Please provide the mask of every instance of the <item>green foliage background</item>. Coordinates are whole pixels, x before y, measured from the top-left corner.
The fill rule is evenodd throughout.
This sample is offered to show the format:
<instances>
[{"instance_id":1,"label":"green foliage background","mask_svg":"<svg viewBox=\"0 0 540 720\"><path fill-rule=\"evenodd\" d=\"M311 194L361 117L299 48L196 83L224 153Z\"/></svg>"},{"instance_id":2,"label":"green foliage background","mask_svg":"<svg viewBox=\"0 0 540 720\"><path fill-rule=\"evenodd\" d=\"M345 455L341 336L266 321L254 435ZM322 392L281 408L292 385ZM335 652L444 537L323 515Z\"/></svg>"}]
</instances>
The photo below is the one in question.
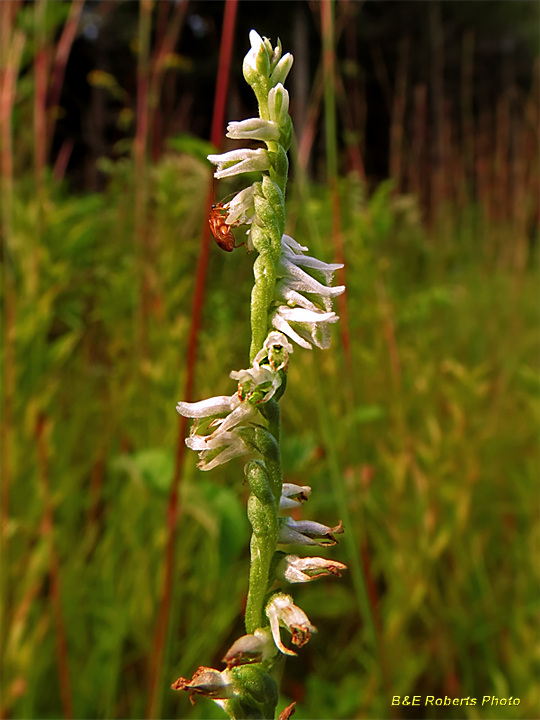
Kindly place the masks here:
<instances>
[{"instance_id":1,"label":"green foliage background","mask_svg":"<svg viewBox=\"0 0 540 720\"><path fill-rule=\"evenodd\" d=\"M298 699L297 718L389 717L392 695L520 697L519 707L413 709L425 717L534 718L538 709L537 609L538 531L538 317L536 261L518 273L501 261L481 212L472 207L462 217L444 216L428 233L422 226L414 197L394 197L387 182L368 199L354 176L341 180L353 372L347 371L337 331L330 352L294 350L283 412L285 481L313 485L309 517L336 523L340 493L346 493L346 531L369 560L384 653L386 687L381 682L378 660L367 643L351 576L294 589L293 596L320 631L297 659L287 660L282 679L282 705ZM12 423L8 435L11 477L7 547L3 552L4 630L3 704L9 717L52 718L61 714L54 617L50 587L51 543L57 548L75 718L144 717L150 659L161 584L167 499L177 439L175 403L181 397L195 264L209 167L195 156L171 151L150 170L149 280L150 312L145 331L139 310L138 249L133 240L133 170L129 160L108 166L110 185L102 195L74 196L48 180L39 198L23 179L15 185L13 239L6 253L14 306L2 359L13 355ZM195 469L196 455L188 454L181 484L181 513L172 615L163 679L163 717L221 718L221 710L203 699L194 708L167 688L178 675L190 676L199 664L220 667L220 658L239 633L247 580L247 524L241 459L207 475ZM227 372L247 366L249 296L252 258L240 250L228 255L212 247L197 366L197 398L234 391ZM296 238L325 260L332 259L329 197L325 188L295 184L290 193L289 214ZM354 564L344 543L329 552L338 559ZM46 483L50 489L53 525L45 526ZM408 717L407 708L396 708L395 717ZM504 243L514 242L509 228Z\"/></svg>"},{"instance_id":2,"label":"green foliage background","mask_svg":"<svg viewBox=\"0 0 540 720\"><path fill-rule=\"evenodd\" d=\"M392 124L407 136L394 155L418 181L421 198L399 193L388 181L368 189L353 173L339 180L346 272L348 316L336 326L330 352L295 349L282 408L284 481L312 485L308 517L334 526L341 516L346 532L340 545L324 552L350 566L344 577L293 588L291 593L320 633L280 668L281 708L297 700L295 719L400 718L534 719L540 716L538 638L539 560L538 449L539 393L537 82L531 79L537 29L529 3L489 3L442 3L448 30L449 79L457 87L472 69L469 18L478 36L479 84L494 78L493 100L472 97L469 118L464 81L458 126L446 127L451 141L444 169L449 201L438 206L431 145L414 155L414 115ZM104 22L100 46L75 40L76 57L115 58L110 74L91 64L66 78L65 116L48 106L51 77L39 76L40 62L50 65L75 3L3 3L0 53L2 80L13 70L13 89L0 92L2 137L14 137L14 148L2 145L2 340L0 351L2 385L2 607L0 713L3 718L57 718L66 714L66 695L72 697L75 718L142 718L146 712L166 549L168 500L179 438L175 403L182 398L197 260L211 173L208 144L187 133L168 139L168 151L138 174L132 157L133 137L143 125L137 118L136 75L143 63L136 38L142 3L119 3L107 26L109 3L85 4L84 23ZM189 678L200 664L220 668L222 655L242 633L249 561L243 460L236 460L208 475L197 470L195 453L185 454L172 607L159 690L161 718L223 718L223 712L209 700L198 699L195 707L169 686L180 674ZM247 367L253 258L242 249L226 254L211 246L203 316L197 333L196 399L235 391L229 371ZM358 15L357 32L364 59L341 66L364 80L370 37L383 38L398 76L400 38L407 27L422 52L410 83L427 83L433 57L424 3L371 3ZM193 134L209 122L217 59L217 26L224 4L190 2L190 14L202 13L209 35L174 55L179 92L203 104L185 123ZM334 261L332 203L326 187L305 181L293 152L287 231L319 258ZM516 80L499 87L483 34L507 28L518 44ZM391 707L394 696L477 697L476 706ZM54 179L46 159L57 158L75 137L71 185ZM376 645L367 625L357 579L364 571L375 615ZM108 108L90 151L81 117ZM366 152L386 161L386 125ZM481 706L483 696L520 697L520 705ZM276 36L285 23L279 13L268 13L266 33ZM239 14L237 37L258 26L246 12ZM75 195L83 177L104 191ZM154 42L151 12L141 33ZM382 100L367 81L369 106ZM360 129L340 147L366 140ZM270 3L243 3L262 14ZM343 350L342 338L350 340L351 364ZM218 199L237 188L219 187ZM309 38L320 40L312 22Z\"/></svg>"}]
</instances>

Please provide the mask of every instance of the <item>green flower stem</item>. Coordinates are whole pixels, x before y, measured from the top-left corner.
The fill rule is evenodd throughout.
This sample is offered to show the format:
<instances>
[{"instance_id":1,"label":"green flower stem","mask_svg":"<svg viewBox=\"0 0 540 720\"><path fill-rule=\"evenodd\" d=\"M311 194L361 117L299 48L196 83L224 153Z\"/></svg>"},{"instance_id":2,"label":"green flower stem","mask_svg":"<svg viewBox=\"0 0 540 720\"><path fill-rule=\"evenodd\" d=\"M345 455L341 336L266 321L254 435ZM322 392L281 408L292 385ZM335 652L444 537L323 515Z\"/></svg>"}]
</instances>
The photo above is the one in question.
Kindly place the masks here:
<instances>
[{"instance_id":1,"label":"green flower stem","mask_svg":"<svg viewBox=\"0 0 540 720\"><path fill-rule=\"evenodd\" d=\"M264 458L264 465L267 471L269 487L275 501L278 505L281 496L283 479L282 474L279 444L273 433L266 429L261 427L256 430L255 434L256 438L255 442L257 448ZM279 423L279 415L273 419ZM279 425L277 431L279 439ZM279 414L279 405L277 411Z\"/></svg>"},{"instance_id":2,"label":"green flower stem","mask_svg":"<svg viewBox=\"0 0 540 720\"><path fill-rule=\"evenodd\" d=\"M268 325L268 310L273 298L275 283L275 268L273 263L267 254L260 254L254 264L254 273L255 283L253 287L251 298L251 325L252 337L250 351L250 361L252 362L257 354L263 346L265 340L267 335ZM252 231L253 236L255 227Z\"/></svg>"},{"instance_id":3,"label":"green flower stem","mask_svg":"<svg viewBox=\"0 0 540 720\"><path fill-rule=\"evenodd\" d=\"M284 150L279 146L284 156L287 167L283 177L283 161L279 162L280 170L273 173L279 183L266 175L257 187L254 198L254 202L257 220L253 224L251 231L252 242L259 254L254 264L254 274L255 282L251 297L251 322L252 338L250 352L250 359L252 363L256 355L262 348L268 332L268 311L274 297L277 270L281 249L281 239L285 226L285 214L283 189L286 185L288 162ZM276 153L276 157L281 157L281 153Z\"/></svg>"},{"instance_id":4,"label":"green flower stem","mask_svg":"<svg viewBox=\"0 0 540 720\"><path fill-rule=\"evenodd\" d=\"M282 476L279 447L280 435L280 412L277 400L272 400L258 408L268 423L268 430L261 428L256 430L254 444L264 458L264 462L249 462L245 469L252 492L248 502L248 516L253 528L251 543L251 564L245 620L247 633L252 633L266 622L263 612L265 599L268 588L271 563L277 546L278 526L278 509L282 488ZM251 230L251 240L259 255L254 264L254 275L255 281L251 297L251 333L250 361L253 362L257 354L262 348L268 333L268 314L274 298L276 279L281 251L281 241L285 228L285 207L284 202L289 166L287 153L292 137L292 124L288 115L282 128L280 142L274 141L266 142L273 159L269 172L255 188L254 198L255 218ZM269 119L268 101L270 64L268 54L263 52L258 55L259 74L245 73L246 78L255 92L259 106L259 114L262 119ZM279 397L283 394L285 383L284 379Z\"/></svg>"},{"instance_id":5,"label":"green flower stem","mask_svg":"<svg viewBox=\"0 0 540 720\"><path fill-rule=\"evenodd\" d=\"M245 616L246 632L251 633L263 625L263 608L269 580L269 571L276 547L278 534L278 518L276 498L272 488L273 484L265 462L253 460L246 465L245 472L252 492L248 501L248 517L253 529L253 533L250 546L251 550L251 560L248 597ZM269 464L275 466L275 460L270 459ZM273 440L276 450L278 445ZM267 436L273 439L268 432Z\"/></svg>"},{"instance_id":6,"label":"green flower stem","mask_svg":"<svg viewBox=\"0 0 540 720\"><path fill-rule=\"evenodd\" d=\"M280 441L280 409L277 401L281 397L286 386L286 380L287 376L284 372L283 374L282 384L278 391L282 391L276 399L272 399L266 403L260 406L260 411L263 416L268 422L268 429L279 446Z\"/></svg>"}]
</instances>

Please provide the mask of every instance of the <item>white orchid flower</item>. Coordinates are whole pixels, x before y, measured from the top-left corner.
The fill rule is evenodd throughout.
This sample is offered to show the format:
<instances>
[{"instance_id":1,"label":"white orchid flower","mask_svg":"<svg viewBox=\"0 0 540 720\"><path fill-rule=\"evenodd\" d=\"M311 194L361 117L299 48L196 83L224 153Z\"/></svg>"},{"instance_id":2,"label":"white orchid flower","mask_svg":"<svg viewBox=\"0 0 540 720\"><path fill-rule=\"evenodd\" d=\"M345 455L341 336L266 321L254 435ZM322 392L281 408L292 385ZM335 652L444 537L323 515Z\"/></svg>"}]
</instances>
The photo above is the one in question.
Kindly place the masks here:
<instances>
[{"instance_id":1,"label":"white orchid flower","mask_svg":"<svg viewBox=\"0 0 540 720\"><path fill-rule=\"evenodd\" d=\"M264 149L239 149L216 155L208 155L208 160L213 164L217 166L217 170L214 174L215 179L220 179L247 172L260 171L266 171L270 169L271 165L271 157L269 151Z\"/></svg>"},{"instance_id":2,"label":"white orchid flower","mask_svg":"<svg viewBox=\"0 0 540 720\"><path fill-rule=\"evenodd\" d=\"M330 341L329 325L338 321L340 317L333 312L323 312L299 307L291 308L285 305L280 305L270 318L272 326L285 334L302 347L309 349L314 345L322 349L328 349Z\"/></svg>"},{"instance_id":3,"label":"white orchid flower","mask_svg":"<svg viewBox=\"0 0 540 720\"><path fill-rule=\"evenodd\" d=\"M287 370L289 359L289 355L293 352L294 348L288 341L285 335L279 332L271 331L268 335L261 350L256 355L253 362L253 367L258 368L260 364L268 361L268 365L276 372L282 369Z\"/></svg>"},{"instance_id":4,"label":"white orchid flower","mask_svg":"<svg viewBox=\"0 0 540 720\"><path fill-rule=\"evenodd\" d=\"M293 509L301 506L307 500L311 493L311 487L307 486L301 486L290 483L283 483L282 488L282 492L279 505L279 510Z\"/></svg>"},{"instance_id":5,"label":"white orchid flower","mask_svg":"<svg viewBox=\"0 0 540 720\"><path fill-rule=\"evenodd\" d=\"M197 694L214 699L227 699L234 696L234 687L231 676L228 669L220 672L212 668L201 666L196 671L191 680L181 677L174 682L171 687L175 690L185 690L192 696Z\"/></svg>"},{"instance_id":6,"label":"white orchid flower","mask_svg":"<svg viewBox=\"0 0 540 720\"><path fill-rule=\"evenodd\" d=\"M312 634L317 632L316 628L310 624L309 620L303 611L294 604L291 597L282 593L276 593L271 599L267 605L265 611L270 623L273 638L276 645L280 651L287 655L297 655L294 651L290 650L283 645L280 634L280 626L286 628L292 635L292 641L297 647L301 647L308 642Z\"/></svg>"},{"instance_id":7,"label":"white orchid flower","mask_svg":"<svg viewBox=\"0 0 540 720\"><path fill-rule=\"evenodd\" d=\"M241 121L233 121L228 124L227 129L227 137L238 140L249 139L257 140L262 142L277 141L280 135L280 127L278 123L271 120L265 120L261 118L252 118Z\"/></svg>"},{"instance_id":8,"label":"white orchid flower","mask_svg":"<svg viewBox=\"0 0 540 720\"><path fill-rule=\"evenodd\" d=\"M223 659L229 669L236 666L258 662L263 662L276 654L276 651L270 631L266 628L258 628L253 634L245 635L238 639L227 652Z\"/></svg>"},{"instance_id":9,"label":"white orchid flower","mask_svg":"<svg viewBox=\"0 0 540 720\"><path fill-rule=\"evenodd\" d=\"M304 254L308 250L288 235L283 235L281 243L281 251L275 295L277 306L270 319L272 326L284 333L302 347L309 349L314 345L325 350L329 347L330 337L329 325L339 321L339 316L332 311L332 299L345 291L345 286L331 287L334 272L344 266L340 264L329 264Z\"/></svg>"},{"instance_id":10,"label":"white orchid flower","mask_svg":"<svg viewBox=\"0 0 540 720\"><path fill-rule=\"evenodd\" d=\"M225 221L229 226L237 223L244 224L249 224L253 221L254 205L254 186L249 186L235 195L229 202L223 204L223 208L227 210L228 215Z\"/></svg>"},{"instance_id":11,"label":"white orchid flower","mask_svg":"<svg viewBox=\"0 0 540 720\"><path fill-rule=\"evenodd\" d=\"M196 465L203 471L208 471L213 469L218 466L227 462L233 458L247 454L253 450L239 435L236 427L235 431L225 432L216 432L209 436L205 436L194 434L186 439L186 445L193 450L199 452L199 463Z\"/></svg>"},{"instance_id":12,"label":"white orchid flower","mask_svg":"<svg viewBox=\"0 0 540 720\"><path fill-rule=\"evenodd\" d=\"M276 568L276 578L283 579L291 583L302 583L309 582L330 575L340 577L343 570L347 569L346 565L337 561L316 557L300 558L294 555L286 555L279 563Z\"/></svg>"},{"instance_id":13,"label":"white orchid flower","mask_svg":"<svg viewBox=\"0 0 540 720\"><path fill-rule=\"evenodd\" d=\"M336 534L341 534L344 532L342 522L335 527L331 528L320 523L306 520L296 521L289 517L279 518L279 524L278 543L283 544L315 545L324 546L333 546L338 542L334 536Z\"/></svg>"},{"instance_id":14,"label":"white orchid flower","mask_svg":"<svg viewBox=\"0 0 540 720\"><path fill-rule=\"evenodd\" d=\"M273 396L281 384L282 380L278 373L276 372L267 365L260 366L258 365L247 370L234 371L230 373L230 378L238 380L238 395L241 401L247 401L253 405L270 400Z\"/></svg>"},{"instance_id":15,"label":"white orchid flower","mask_svg":"<svg viewBox=\"0 0 540 720\"><path fill-rule=\"evenodd\" d=\"M218 396L194 403L179 402L176 407L179 414L196 420L186 441L186 446L200 453L198 467L206 472L235 457L250 453L253 448L242 439L239 430L250 426L258 417L257 405L271 399L282 382L281 376L268 365L258 366L250 369L230 372L230 377L238 381L238 391L232 396Z\"/></svg>"}]
</instances>

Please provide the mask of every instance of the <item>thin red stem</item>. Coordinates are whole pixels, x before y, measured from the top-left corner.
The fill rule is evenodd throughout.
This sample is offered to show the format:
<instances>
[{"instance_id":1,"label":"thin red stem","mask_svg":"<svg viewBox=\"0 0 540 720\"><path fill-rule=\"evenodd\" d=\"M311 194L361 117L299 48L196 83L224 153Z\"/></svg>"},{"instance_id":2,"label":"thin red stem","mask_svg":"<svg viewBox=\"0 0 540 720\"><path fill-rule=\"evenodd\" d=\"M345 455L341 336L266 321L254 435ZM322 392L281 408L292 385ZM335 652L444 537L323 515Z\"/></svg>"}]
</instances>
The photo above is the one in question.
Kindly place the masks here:
<instances>
[{"instance_id":1,"label":"thin red stem","mask_svg":"<svg viewBox=\"0 0 540 720\"><path fill-rule=\"evenodd\" d=\"M57 46L55 59L51 74L51 87L49 95L49 107L53 109L57 107L59 102L67 63L69 56L76 34L80 16L84 4L84 0L73 0L70 7L69 15ZM48 143L50 144L53 136L56 114L48 129Z\"/></svg>"},{"instance_id":2,"label":"thin red stem","mask_svg":"<svg viewBox=\"0 0 540 720\"><path fill-rule=\"evenodd\" d=\"M37 51L34 60L34 153L36 188L40 193L43 183L43 175L46 163L46 111L47 89L47 51L45 37L45 13L46 9L45 0L39 0L35 6L35 22Z\"/></svg>"},{"instance_id":3,"label":"thin red stem","mask_svg":"<svg viewBox=\"0 0 540 720\"><path fill-rule=\"evenodd\" d=\"M177 532L179 513L179 492L182 473L185 447L184 440L187 428L187 418L180 417L178 425L178 437L175 469L169 499L167 513L167 540L164 559L165 565L164 579L151 663L149 693L146 714L146 718L155 718L159 716L161 678L164 650L172 596ZM219 61L219 70L214 105L211 140L217 148L221 145L227 97L236 15L238 0L226 0ZM209 252L209 226L205 215L201 231L199 255L197 265L187 352L186 379L184 389L184 399L190 402L193 392L197 345L205 288L205 281ZM210 185L207 197L207 208L210 209L213 199L213 189Z\"/></svg>"},{"instance_id":4,"label":"thin red stem","mask_svg":"<svg viewBox=\"0 0 540 720\"><path fill-rule=\"evenodd\" d=\"M187 0L183 0L179 3L176 3L171 17L167 24L166 2L159 3L158 12L156 49L154 53L150 83L150 132L152 139L151 153L153 162L157 162L161 154L162 144L162 115L160 107L160 99L163 80L167 69L166 64L167 59L173 51L181 31L188 4Z\"/></svg>"},{"instance_id":5,"label":"thin red stem","mask_svg":"<svg viewBox=\"0 0 540 720\"><path fill-rule=\"evenodd\" d=\"M135 170L135 195L134 222L135 240L138 257L139 290L140 294L137 322L137 350L138 357L145 357L147 353L147 330L149 299L146 263L148 259L147 242L147 171L146 164L149 115L148 100L149 78L149 54L152 4L150 0L141 0L140 7L139 30L139 53L137 73L137 98L136 117L137 121L134 148Z\"/></svg>"},{"instance_id":6,"label":"thin red stem","mask_svg":"<svg viewBox=\"0 0 540 720\"><path fill-rule=\"evenodd\" d=\"M5 55L2 59L5 64L1 70L0 97L0 138L1 142L0 161L2 201L1 226L4 242L8 248L11 241L12 231L13 159L12 124L12 111L15 100L17 79L25 38L17 29L10 38L10 28L15 16L15 8L4 2L1 6L2 33L3 51ZM3 373L4 389L0 430L1 511L0 531L6 560L7 537L4 531L9 515L9 504L11 461L10 457L15 375L15 347L13 330L15 325L15 298L14 283L8 252L3 263L3 278L5 293L5 311L3 332L5 349Z\"/></svg>"},{"instance_id":7,"label":"thin red stem","mask_svg":"<svg viewBox=\"0 0 540 720\"><path fill-rule=\"evenodd\" d=\"M50 562L49 572L51 601L54 618L61 699L64 719L73 718L74 714L68 659L68 652L66 631L62 607L60 573L60 564L54 538L54 520L50 486L47 438L48 428L45 416L41 415L38 419L36 426L36 436L38 456L39 477L44 506L42 522L42 533L49 540Z\"/></svg>"},{"instance_id":8,"label":"thin red stem","mask_svg":"<svg viewBox=\"0 0 540 720\"><path fill-rule=\"evenodd\" d=\"M325 94L325 119L327 174L331 201L334 250L337 262L344 263L343 241L337 167L336 119L335 108L335 79L336 75L335 64L333 8L330 0L322 0L320 5L321 11L321 29L323 41L323 59ZM340 329L345 358L348 369L352 372L352 361L347 302L345 293L339 297L338 304L341 317ZM345 285L345 272L343 267L337 274L339 283Z\"/></svg>"}]
</instances>

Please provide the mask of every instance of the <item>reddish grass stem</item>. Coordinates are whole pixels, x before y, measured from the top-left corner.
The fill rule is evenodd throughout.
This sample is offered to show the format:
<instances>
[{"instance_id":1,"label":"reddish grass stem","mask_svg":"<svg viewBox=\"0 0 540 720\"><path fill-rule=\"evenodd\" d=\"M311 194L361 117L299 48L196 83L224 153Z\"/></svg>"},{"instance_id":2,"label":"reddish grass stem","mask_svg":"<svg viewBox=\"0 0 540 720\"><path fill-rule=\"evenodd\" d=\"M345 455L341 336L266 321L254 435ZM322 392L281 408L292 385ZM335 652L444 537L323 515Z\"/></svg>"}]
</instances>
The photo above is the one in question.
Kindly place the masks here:
<instances>
[{"instance_id":1,"label":"reddish grass stem","mask_svg":"<svg viewBox=\"0 0 540 720\"><path fill-rule=\"evenodd\" d=\"M36 52L34 60L34 155L36 188L39 194L43 190L44 172L46 161L46 146L47 72L47 53L45 31L46 0L38 0L35 5L35 26Z\"/></svg>"},{"instance_id":2,"label":"reddish grass stem","mask_svg":"<svg viewBox=\"0 0 540 720\"><path fill-rule=\"evenodd\" d=\"M321 31L323 43L323 60L325 84L325 119L327 172L332 211L333 236L336 260L344 263L343 241L338 181L337 148L337 134L335 112L335 81L336 77L335 42L333 16L333 4L331 0L322 0L320 5L321 9ZM379 662L379 668L382 684L386 692L390 692L390 685L382 629L378 620L378 600L369 562L366 559L368 548L366 538L360 548L360 556L356 562L356 590L363 622L368 626ZM347 368L352 383L354 379L354 368L352 359L347 302L345 294L340 296L341 336ZM339 462L335 449L329 441L328 447L331 458L332 472L335 481L340 477ZM343 485L336 491L341 499L342 509L345 508ZM338 277L340 284L345 284L345 273L342 269ZM353 539L348 541L354 546L349 549L358 558Z\"/></svg>"},{"instance_id":3,"label":"reddish grass stem","mask_svg":"<svg viewBox=\"0 0 540 720\"><path fill-rule=\"evenodd\" d=\"M44 415L40 415L36 424L36 436L40 487L43 499L44 509L42 521L42 533L48 540L50 556L49 576L50 580L50 592L55 628L59 676L61 699L64 719L73 718L74 714L68 659L67 639L62 606L60 572L60 565L56 545L54 539L54 522L50 483L48 440L48 436L50 428Z\"/></svg>"},{"instance_id":4,"label":"reddish grass stem","mask_svg":"<svg viewBox=\"0 0 540 720\"><path fill-rule=\"evenodd\" d=\"M9 249L12 233L13 165L12 114L16 91L16 84L25 38L21 31L15 31L10 38L9 28L14 16L14 8L8 3L1 4L2 38L2 68L0 88L0 135L1 143L0 160L2 203L1 224L3 240ZM9 260L9 253L6 254L3 265L5 300L5 312L3 328L5 350L3 368L4 389L0 439L1 461L1 535L3 543L8 542L4 532L9 513L10 463L12 411L14 395L15 365L14 329L15 323L15 298L14 283Z\"/></svg>"},{"instance_id":5,"label":"reddish grass stem","mask_svg":"<svg viewBox=\"0 0 540 720\"><path fill-rule=\"evenodd\" d=\"M187 429L187 419L180 416L178 424L178 437L175 468L169 499L167 513L167 538L164 561L165 569L160 608L157 623L150 669L149 693L146 714L146 718L155 718L159 715L161 679L165 642L172 596L177 532L179 513L179 493L185 450L184 440ZM212 143L218 148L221 144L227 97L236 16L238 0L226 0L219 59L219 67L214 104L211 138ZM190 401L193 394L196 355L205 287L205 281L209 252L209 227L205 213L201 231L199 255L197 265L187 350L186 377L183 396L185 401ZM206 208L209 210L213 200L213 185L208 191Z\"/></svg>"},{"instance_id":6,"label":"reddish grass stem","mask_svg":"<svg viewBox=\"0 0 540 720\"><path fill-rule=\"evenodd\" d=\"M390 176L395 182L395 190L398 195L403 189L402 183L403 169L404 120L407 97L407 84L409 49L409 37L404 37L400 41L396 71L395 89L393 95L390 138Z\"/></svg>"},{"instance_id":7,"label":"reddish grass stem","mask_svg":"<svg viewBox=\"0 0 540 720\"><path fill-rule=\"evenodd\" d=\"M147 354L147 329L149 310L149 294L146 263L148 254L147 241L147 212L148 198L147 175L147 146L149 115L148 101L149 79L149 62L152 0L141 0L140 9L138 39L137 95L136 118L136 132L134 144L135 176L134 201L134 235L138 261L139 289L139 305L137 311L137 359L145 358Z\"/></svg>"},{"instance_id":8,"label":"reddish grass stem","mask_svg":"<svg viewBox=\"0 0 540 720\"><path fill-rule=\"evenodd\" d=\"M173 51L179 37L188 3L187 0L182 0L182 2L174 3L174 9L171 17L168 22L165 11L166 2L159 3L158 12L158 23L156 49L154 53L150 83L150 120L151 148L152 161L155 162L160 158L162 147L163 127L162 116L159 102L164 78L167 68L167 61Z\"/></svg>"},{"instance_id":9,"label":"reddish grass stem","mask_svg":"<svg viewBox=\"0 0 540 720\"><path fill-rule=\"evenodd\" d=\"M76 34L80 17L84 4L84 0L73 0L70 7L69 15L64 27L56 48L55 58L51 74L51 84L48 104L49 108L55 111L59 103L68 59ZM49 148L53 135L55 122L57 115L55 114L48 129L48 144Z\"/></svg>"},{"instance_id":10,"label":"reddish grass stem","mask_svg":"<svg viewBox=\"0 0 540 720\"><path fill-rule=\"evenodd\" d=\"M331 0L321 0L321 27L323 42L323 57L325 108L325 127L327 171L332 211L332 221L334 249L337 262L344 263L343 239L341 223L341 215L338 183L335 102L335 78L336 74L335 65L333 12ZM338 299L338 304L341 318L340 331L347 367L352 371L352 361L347 302L346 295L342 294ZM339 284L346 285L344 268L337 272Z\"/></svg>"}]
</instances>

